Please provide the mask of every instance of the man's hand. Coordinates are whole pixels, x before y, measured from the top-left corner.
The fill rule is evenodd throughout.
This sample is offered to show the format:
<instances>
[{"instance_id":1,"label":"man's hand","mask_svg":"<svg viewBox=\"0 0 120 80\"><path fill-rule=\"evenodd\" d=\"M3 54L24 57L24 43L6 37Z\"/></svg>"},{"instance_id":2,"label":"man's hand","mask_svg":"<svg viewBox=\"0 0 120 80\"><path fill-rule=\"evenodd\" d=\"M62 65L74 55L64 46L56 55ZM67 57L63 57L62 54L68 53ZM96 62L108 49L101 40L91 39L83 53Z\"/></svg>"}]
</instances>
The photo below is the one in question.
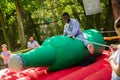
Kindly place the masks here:
<instances>
[{"instance_id":1,"label":"man's hand","mask_svg":"<svg viewBox=\"0 0 120 80\"><path fill-rule=\"evenodd\" d=\"M94 54L94 46L92 44L88 44L87 47L90 53L93 54Z\"/></svg>"},{"instance_id":2,"label":"man's hand","mask_svg":"<svg viewBox=\"0 0 120 80\"><path fill-rule=\"evenodd\" d=\"M71 38L75 38L75 37L71 35L72 36L68 36Z\"/></svg>"}]
</instances>

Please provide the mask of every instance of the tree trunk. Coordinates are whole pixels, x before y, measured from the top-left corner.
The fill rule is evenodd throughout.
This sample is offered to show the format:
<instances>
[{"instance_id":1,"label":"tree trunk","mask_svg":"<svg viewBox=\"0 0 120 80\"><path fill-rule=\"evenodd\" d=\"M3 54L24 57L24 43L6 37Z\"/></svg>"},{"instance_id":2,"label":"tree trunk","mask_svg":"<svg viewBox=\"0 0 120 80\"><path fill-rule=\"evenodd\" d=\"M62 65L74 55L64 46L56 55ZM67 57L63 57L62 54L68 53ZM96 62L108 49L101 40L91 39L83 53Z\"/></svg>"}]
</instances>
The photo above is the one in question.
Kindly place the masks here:
<instances>
[{"instance_id":1,"label":"tree trunk","mask_svg":"<svg viewBox=\"0 0 120 80\"><path fill-rule=\"evenodd\" d=\"M120 15L120 0L111 0L112 4L112 5L114 16L115 21Z\"/></svg>"},{"instance_id":2,"label":"tree trunk","mask_svg":"<svg viewBox=\"0 0 120 80\"><path fill-rule=\"evenodd\" d=\"M6 32L4 19L3 14L1 9L0 12L0 20L2 27L3 34L5 39L5 41L7 45L9 50L11 50L11 48L9 40Z\"/></svg>"},{"instance_id":3,"label":"tree trunk","mask_svg":"<svg viewBox=\"0 0 120 80\"><path fill-rule=\"evenodd\" d=\"M25 45L25 43L24 30L23 25L21 12L19 2L19 0L17 0L16 3L16 8L17 16L18 24L18 28L20 40L21 47L22 49Z\"/></svg>"},{"instance_id":4,"label":"tree trunk","mask_svg":"<svg viewBox=\"0 0 120 80\"><path fill-rule=\"evenodd\" d=\"M111 0L112 4L113 11L115 22L120 16L120 0ZM115 26L114 27L116 32L118 36L120 36L120 32L119 34L120 31L120 28Z\"/></svg>"}]
</instances>

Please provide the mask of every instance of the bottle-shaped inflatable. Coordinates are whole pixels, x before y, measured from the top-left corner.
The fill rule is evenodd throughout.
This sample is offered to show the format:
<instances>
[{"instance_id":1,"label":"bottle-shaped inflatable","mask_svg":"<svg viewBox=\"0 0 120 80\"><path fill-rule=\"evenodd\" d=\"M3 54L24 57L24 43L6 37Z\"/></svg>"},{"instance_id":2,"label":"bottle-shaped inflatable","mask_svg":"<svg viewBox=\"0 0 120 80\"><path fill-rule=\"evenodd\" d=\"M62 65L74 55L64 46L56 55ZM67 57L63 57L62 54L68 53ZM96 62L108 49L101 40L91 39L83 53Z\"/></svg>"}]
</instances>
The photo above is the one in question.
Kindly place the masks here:
<instances>
[{"instance_id":1,"label":"bottle-shaped inflatable","mask_svg":"<svg viewBox=\"0 0 120 80\"><path fill-rule=\"evenodd\" d=\"M90 55L90 54L87 48L83 43L84 42L78 39L72 38L71 38L64 36L54 36L50 38L49 38L44 41L40 47L33 50L27 52L23 54L22 53L13 55L10 59L8 64L10 69L14 71L18 71L27 68L32 67L36 67L45 66L51 71L55 71L71 67L75 65L80 64L80 62L84 60L86 57ZM97 42L95 43L105 44L102 34L98 31L93 29L88 29L90 30L86 30L83 32L85 36L88 41ZM101 53L104 49L104 47L102 46L97 45L93 44L95 49L95 54Z\"/></svg>"}]
</instances>

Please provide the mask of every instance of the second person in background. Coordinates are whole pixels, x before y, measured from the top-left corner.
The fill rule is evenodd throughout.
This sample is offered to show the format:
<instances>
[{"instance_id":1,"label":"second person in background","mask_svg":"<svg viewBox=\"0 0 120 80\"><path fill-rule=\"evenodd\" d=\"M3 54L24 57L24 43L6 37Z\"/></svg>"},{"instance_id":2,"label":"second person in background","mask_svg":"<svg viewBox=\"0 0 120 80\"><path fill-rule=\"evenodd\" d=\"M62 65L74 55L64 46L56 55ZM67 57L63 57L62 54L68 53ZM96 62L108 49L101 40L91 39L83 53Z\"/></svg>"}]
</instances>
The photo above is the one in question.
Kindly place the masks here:
<instances>
[{"instance_id":1,"label":"second person in background","mask_svg":"<svg viewBox=\"0 0 120 80\"><path fill-rule=\"evenodd\" d=\"M32 35L29 39L27 46L29 50L30 49L31 50L40 46L38 42L36 40L35 41L33 36Z\"/></svg>"}]
</instances>

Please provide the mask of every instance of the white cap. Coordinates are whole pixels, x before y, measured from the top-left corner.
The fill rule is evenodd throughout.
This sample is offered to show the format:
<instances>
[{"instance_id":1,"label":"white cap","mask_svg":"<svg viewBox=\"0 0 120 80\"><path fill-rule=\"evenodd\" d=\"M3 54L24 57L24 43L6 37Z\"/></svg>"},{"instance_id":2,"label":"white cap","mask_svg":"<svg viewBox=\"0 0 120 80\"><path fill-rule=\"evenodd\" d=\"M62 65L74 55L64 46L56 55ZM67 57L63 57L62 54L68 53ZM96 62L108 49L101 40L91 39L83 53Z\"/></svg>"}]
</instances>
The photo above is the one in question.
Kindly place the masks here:
<instances>
[{"instance_id":1,"label":"white cap","mask_svg":"<svg viewBox=\"0 0 120 80\"><path fill-rule=\"evenodd\" d=\"M23 64L22 58L21 58L19 54L12 54L10 57L8 64L8 67L10 70L11 71L17 72L23 70L24 69Z\"/></svg>"}]
</instances>

